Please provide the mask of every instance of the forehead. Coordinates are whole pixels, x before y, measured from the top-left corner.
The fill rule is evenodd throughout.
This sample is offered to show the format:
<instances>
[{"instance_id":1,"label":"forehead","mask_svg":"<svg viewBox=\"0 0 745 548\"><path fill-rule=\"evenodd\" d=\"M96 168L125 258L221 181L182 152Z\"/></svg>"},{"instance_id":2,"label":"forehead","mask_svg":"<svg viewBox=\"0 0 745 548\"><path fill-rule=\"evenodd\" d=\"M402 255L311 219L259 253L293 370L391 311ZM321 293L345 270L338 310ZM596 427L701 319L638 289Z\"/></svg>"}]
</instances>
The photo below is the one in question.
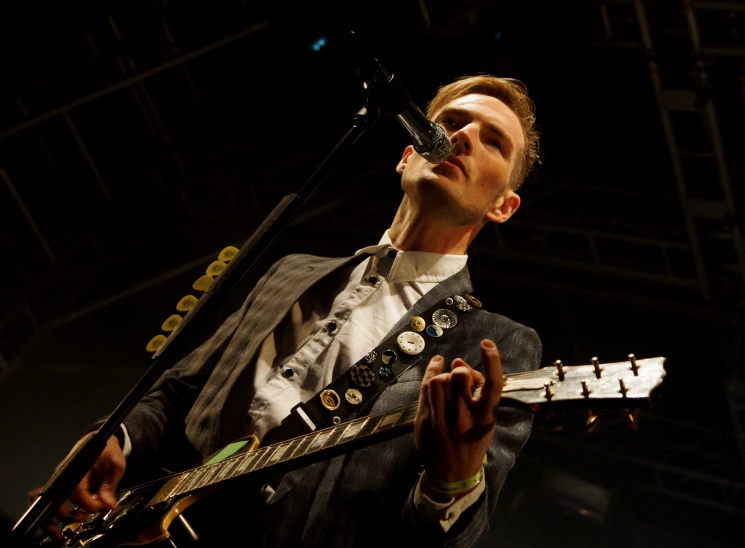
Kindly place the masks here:
<instances>
[{"instance_id":1,"label":"forehead","mask_svg":"<svg viewBox=\"0 0 745 548\"><path fill-rule=\"evenodd\" d=\"M522 148L524 141L522 128L518 117L505 103L495 97L479 94L469 94L457 98L447 103L435 113L435 117L448 110L463 111L482 120L493 124L504 133L508 135L515 145Z\"/></svg>"}]
</instances>

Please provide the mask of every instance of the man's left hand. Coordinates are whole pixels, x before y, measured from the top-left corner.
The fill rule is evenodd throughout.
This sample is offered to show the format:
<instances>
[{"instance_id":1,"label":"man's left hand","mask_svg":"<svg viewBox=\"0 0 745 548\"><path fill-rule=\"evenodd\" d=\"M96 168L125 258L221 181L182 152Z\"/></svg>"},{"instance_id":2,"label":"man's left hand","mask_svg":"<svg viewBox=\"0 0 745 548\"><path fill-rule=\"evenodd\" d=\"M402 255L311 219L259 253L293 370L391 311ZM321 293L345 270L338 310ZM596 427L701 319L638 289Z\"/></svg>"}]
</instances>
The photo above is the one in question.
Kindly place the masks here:
<instances>
[{"instance_id":1,"label":"man's left hand","mask_svg":"<svg viewBox=\"0 0 745 548\"><path fill-rule=\"evenodd\" d=\"M447 483L464 480L476 474L482 465L484 457L496 430L496 416L503 386L503 375L500 355L495 343L485 339L480 345L484 374L470 367L464 360L457 358L452 361L450 373L443 372L445 362L442 356L433 357L427 367L421 384L419 402L415 424L415 445L425 461L426 476ZM432 490L425 480L421 487L430 498L442 500L442 496Z\"/></svg>"}]
</instances>

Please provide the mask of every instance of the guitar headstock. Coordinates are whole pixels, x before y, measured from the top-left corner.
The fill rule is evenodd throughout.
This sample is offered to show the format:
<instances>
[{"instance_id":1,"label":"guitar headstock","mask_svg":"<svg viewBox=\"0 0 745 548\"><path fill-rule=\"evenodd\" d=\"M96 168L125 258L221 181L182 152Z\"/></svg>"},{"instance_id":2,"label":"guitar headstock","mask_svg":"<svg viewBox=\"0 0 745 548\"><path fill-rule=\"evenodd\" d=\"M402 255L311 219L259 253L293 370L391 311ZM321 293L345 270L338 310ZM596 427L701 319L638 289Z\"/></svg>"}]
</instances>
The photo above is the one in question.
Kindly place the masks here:
<instances>
[{"instance_id":1,"label":"guitar headstock","mask_svg":"<svg viewBox=\"0 0 745 548\"><path fill-rule=\"evenodd\" d=\"M623 409L627 410L648 407L653 392L662 382L665 375L665 357L637 359L632 353L627 361L614 363L600 363L595 357L589 365L565 366L559 360L549 367L544 367L537 370L506 377L502 396L502 400L509 400L509 405L526 409L535 413L553 413L574 409L597 410L606 408Z\"/></svg>"}]
</instances>

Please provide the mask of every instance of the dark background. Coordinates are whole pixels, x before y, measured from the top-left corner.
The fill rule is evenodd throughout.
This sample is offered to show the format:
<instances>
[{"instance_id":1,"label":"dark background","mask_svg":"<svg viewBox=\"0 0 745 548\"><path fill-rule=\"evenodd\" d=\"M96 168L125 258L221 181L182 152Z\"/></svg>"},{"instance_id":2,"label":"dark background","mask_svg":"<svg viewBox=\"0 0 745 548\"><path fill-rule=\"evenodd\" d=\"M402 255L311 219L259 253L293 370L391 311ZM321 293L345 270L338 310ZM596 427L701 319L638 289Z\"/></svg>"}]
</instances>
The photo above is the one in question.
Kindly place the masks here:
<instances>
[{"instance_id":1,"label":"dark background","mask_svg":"<svg viewBox=\"0 0 745 548\"><path fill-rule=\"evenodd\" d=\"M479 545L541 546L728 546L731 530L745 515L742 357L744 248L741 230L745 69L745 5L739 2L643 1L497 1L391 0L368 2L151 1L5 4L0 15L0 443L0 513L13 523L25 509L25 492L44 482L87 424L114 408L149 365L144 346L224 245L241 245L283 196L296 190L351 124L366 97L343 42L344 32L355 30L423 108L438 86L462 75L485 72L524 80L536 103L544 162L521 191L523 207L507 225L484 229L472 246L469 262L479 298L487 307L535 328L543 340L545 366L559 357L566 364L621 361L632 351L640 358L666 356L668 373L663 392L640 417L640 430L632 433L618 412L606 412L594 434L584 433L581 414L567 417L567 429L547 432L541 417L503 492L488 536ZM393 168L408 139L396 121L385 117L357 145L309 202L265 260L293 251L342 256L377 241L390 222L402 194Z\"/></svg>"}]
</instances>

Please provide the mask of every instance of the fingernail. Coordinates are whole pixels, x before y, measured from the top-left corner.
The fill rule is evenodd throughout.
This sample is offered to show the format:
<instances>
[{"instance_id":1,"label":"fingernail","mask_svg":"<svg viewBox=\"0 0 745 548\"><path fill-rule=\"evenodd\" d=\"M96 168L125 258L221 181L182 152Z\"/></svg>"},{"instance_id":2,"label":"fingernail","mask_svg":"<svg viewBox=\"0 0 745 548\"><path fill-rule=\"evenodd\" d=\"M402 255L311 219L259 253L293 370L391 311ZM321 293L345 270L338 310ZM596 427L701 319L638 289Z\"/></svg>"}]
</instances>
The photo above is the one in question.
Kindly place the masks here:
<instances>
[{"instance_id":1,"label":"fingernail","mask_svg":"<svg viewBox=\"0 0 745 548\"><path fill-rule=\"evenodd\" d=\"M432 358L432 362L439 363L444 361L444 359L442 356L438 355L437 355Z\"/></svg>"},{"instance_id":2,"label":"fingernail","mask_svg":"<svg viewBox=\"0 0 745 548\"><path fill-rule=\"evenodd\" d=\"M486 348L487 349L495 349L496 347L495 343L492 341L487 339L482 341L482 347Z\"/></svg>"}]
</instances>

